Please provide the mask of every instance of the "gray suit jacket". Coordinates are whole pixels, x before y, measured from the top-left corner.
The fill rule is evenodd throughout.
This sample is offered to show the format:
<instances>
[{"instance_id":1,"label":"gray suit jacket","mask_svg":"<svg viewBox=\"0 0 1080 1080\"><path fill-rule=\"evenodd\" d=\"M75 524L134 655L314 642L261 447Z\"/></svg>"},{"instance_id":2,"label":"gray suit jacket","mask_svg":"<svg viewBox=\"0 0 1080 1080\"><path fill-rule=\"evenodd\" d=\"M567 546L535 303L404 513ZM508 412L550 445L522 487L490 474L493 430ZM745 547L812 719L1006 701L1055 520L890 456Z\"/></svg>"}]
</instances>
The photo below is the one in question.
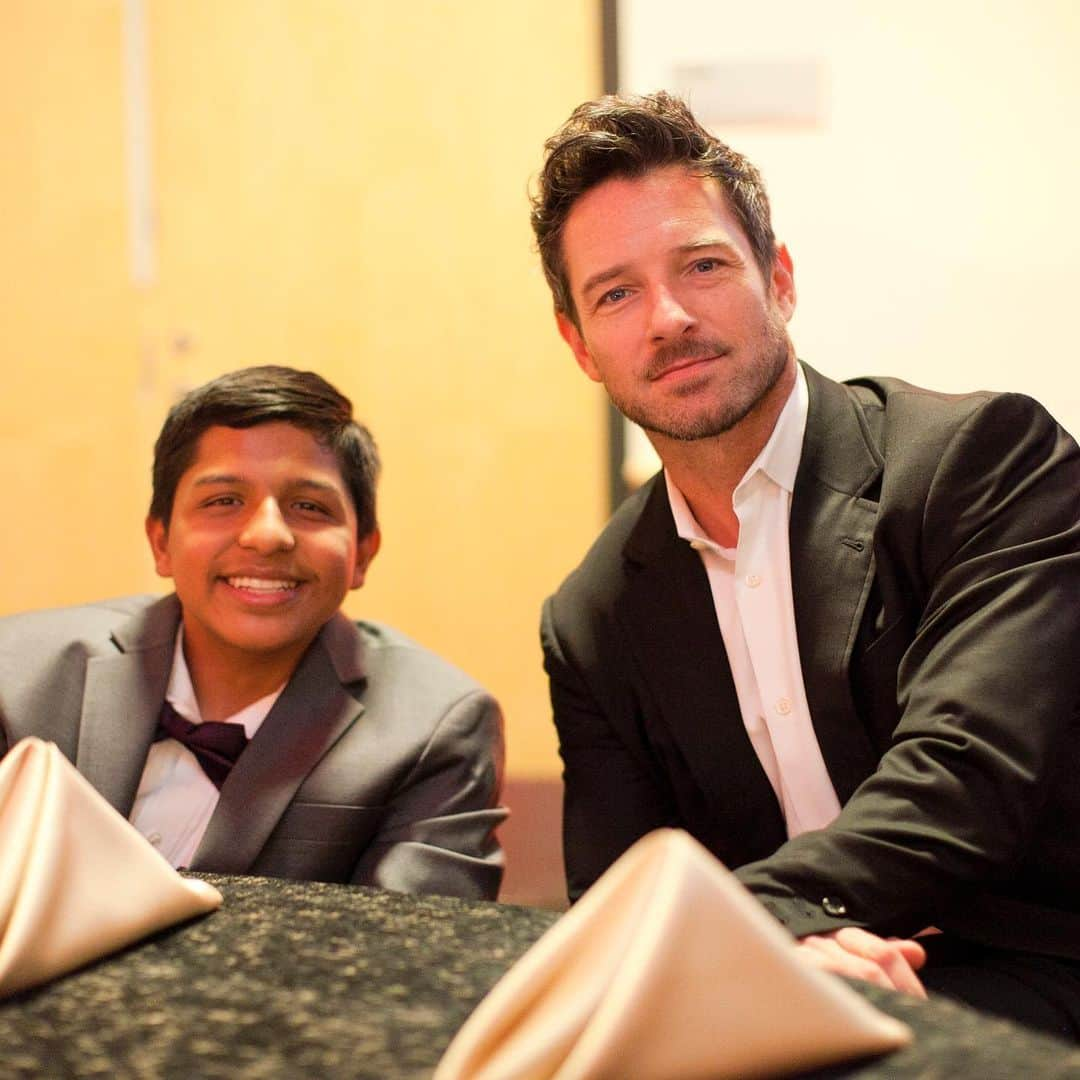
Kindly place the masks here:
<instances>
[{"instance_id":1,"label":"gray suit jacket","mask_svg":"<svg viewBox=\"0 0 1080 1080\"><path fill-rule=\"evenodd\" d=\"M784 818L744 728L704 568L696 552L677 537L661 477L622 506L586 558L544 608L543 639L566 779L565 845L570 893L576 897L636 838L661 825L684 827L733 869L768 908L798 936L858 924L882 933L909 934L931 924L991 945L1080 958L1080 668L1080 454L1075 443L1034 400L1013 394L939 395L887 378L840 385L807 368L810 414L789 518L792 585L801 666L814 729L844 811L832 825L785 842Z\"/></svg>"},{"instance_id":2,"label":"gray suit jacket","mask_svg":"<svg viewBox=\"0 0 1080 1080\"><path fill-rule=\"evenodd\" d=\"M502 771L502 718L493 699L467 676L390 628L371 623L354 624L339 613L322 630L222 787L219 801L190 869L375 885L401 891L495 898L501 878L502 858L493 830L506 814L497 807ZM54 742L93 785L125 818L131 810L169 679L180 610L176 596L127 598L0 619L0 755L28 734Z\"/></svg>"}]
</instances>

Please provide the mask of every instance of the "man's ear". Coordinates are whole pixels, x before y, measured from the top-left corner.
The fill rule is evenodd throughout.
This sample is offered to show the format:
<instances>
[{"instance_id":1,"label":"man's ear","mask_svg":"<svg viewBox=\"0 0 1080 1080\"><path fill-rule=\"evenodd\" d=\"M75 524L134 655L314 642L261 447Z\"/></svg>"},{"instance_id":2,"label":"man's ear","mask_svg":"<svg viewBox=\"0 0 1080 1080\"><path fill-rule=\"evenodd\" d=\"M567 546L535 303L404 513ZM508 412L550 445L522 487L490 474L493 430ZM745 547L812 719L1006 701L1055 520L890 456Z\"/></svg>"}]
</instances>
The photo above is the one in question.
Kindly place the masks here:
<instances>
[{"instance_id":1,"label":"man's ear","mask_svg":"<svg viewBox=\"0 0 1080 1080\"><path fill-rule=\"evenodd\" d=\"M167 529L164 523L156 517L148 516L145 521L145 529L158 575L167 578L172 576L170 555L168 550Z\"/></svg>"},{"instance_id":2,"label":"man's ear","mask_svg":"<svg viewBox=\"0 0 1080 1080\"><path fill-rule=\"evenodd\" d=\"M377 527L366 536L360 539L358 543L355 564L350 589L360 588L364 583L368 567L380 549L381 543L381 534Z\"/></svg>"},{"instance_id":3,"label":"man's ear","mask_svg":"<svg viewBox=\"0 0 1080 1080\"><path fill-rule=\"evenodd\" d=\"M796 304L796 293L794 281L793 262L786 245L781 244L777 247L770 282L771 290L785 322L790 320L794 312Z\"/></svg>"},{"instance_id":4,"label":"man's ear","mask_svg":"<svg viewBox=\"0 0 1080 1080\"><path fill-rule=\"evenodd\" d=\"M600 382L601 378L598 370L579 330L571 318L564 312L557 311L555 315L559 333L571 349L578 364L587 376L594 381Z\"/></svg>"}]
</instances>

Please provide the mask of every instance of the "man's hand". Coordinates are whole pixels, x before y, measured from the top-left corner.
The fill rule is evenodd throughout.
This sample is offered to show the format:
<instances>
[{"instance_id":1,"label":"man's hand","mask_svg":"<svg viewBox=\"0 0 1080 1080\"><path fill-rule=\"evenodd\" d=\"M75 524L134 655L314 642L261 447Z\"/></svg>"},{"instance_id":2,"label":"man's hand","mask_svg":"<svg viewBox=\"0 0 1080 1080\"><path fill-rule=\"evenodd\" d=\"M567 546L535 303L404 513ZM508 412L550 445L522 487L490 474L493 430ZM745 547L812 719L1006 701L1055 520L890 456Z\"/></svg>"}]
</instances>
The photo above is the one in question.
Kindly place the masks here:
<instances>
[{"instance_id":1,"label":"man's hand","mask_svg":"<svg viewBox=\"0 0 1080 1080\"><path fill-rule=\"evenodd\" d=\"M840 975L855 978L923 998L928 995L915 972L922 968L926 959L925 950L915 941L895 938L885 939L855 927L847 927L828 934L807 936L797 943L798 950L803 957L818 968Z\"/></svg>"}]
</instances>

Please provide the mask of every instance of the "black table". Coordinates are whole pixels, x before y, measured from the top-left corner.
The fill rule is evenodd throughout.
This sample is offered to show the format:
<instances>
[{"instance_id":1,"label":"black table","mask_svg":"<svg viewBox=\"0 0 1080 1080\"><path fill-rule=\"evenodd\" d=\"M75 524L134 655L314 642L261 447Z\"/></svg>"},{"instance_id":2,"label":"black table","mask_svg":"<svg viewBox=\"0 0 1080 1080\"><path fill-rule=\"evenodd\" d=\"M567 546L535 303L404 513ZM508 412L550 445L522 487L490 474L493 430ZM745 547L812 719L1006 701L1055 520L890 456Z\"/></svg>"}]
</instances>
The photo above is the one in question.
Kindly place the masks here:
<instances>
[{"instance_id":1,"label":"black table","mask_svg":"<svg viewBox=\"0 0 1080 1080\"><path fill-rule=\"evenodd\" d=\"M0 1002L0 1077L125 1078L129 1077L208 1078L346 1077L379 1080L429 1077L450 1039L495 980L559 917L551 911L438 897L417 897L336 885L205 875L225 895L224 907L211 915L165 932L45 987ZM906 1021L916 1031L915 1045L885 1058L815 1073L817 1077L935 1078L977 1077L981 1080L1080 1077L1080 1050L941 1000L925 1003L865 986L859 990L885 1011Z\"/></svg>"}]
</instances>

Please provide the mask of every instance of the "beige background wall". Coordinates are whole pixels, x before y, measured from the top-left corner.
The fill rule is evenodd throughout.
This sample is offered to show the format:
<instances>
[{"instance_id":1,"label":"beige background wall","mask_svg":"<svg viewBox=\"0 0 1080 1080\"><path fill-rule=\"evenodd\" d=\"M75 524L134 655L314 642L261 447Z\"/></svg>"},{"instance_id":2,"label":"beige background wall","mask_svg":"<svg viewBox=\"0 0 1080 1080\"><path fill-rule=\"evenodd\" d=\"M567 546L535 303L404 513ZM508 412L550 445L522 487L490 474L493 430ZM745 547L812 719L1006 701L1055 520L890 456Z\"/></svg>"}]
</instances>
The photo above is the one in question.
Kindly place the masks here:
<instances>
[{"instance_id":1,"label":"beige background wall","mask_svg":"<svg viewBox=\"0 0 1080 1080\"><path fill-rule=\"evenodd\" d=\"M778 233L793 251L800 305L791 329L801 356L835 378L879 372L948 391L988 388L1026 391L1041 399L1073 433L1080 436L1080 385L1071 317L1076 305L1080 219L1075 206L1080 179L1080 5L1071 0L913 0L891 4L854 0L762 0L753 4L724 0L619 0L620 63L622 87L638 91L680 86L678 68L729 64L815 64L820 74L822 107L812 125L724 122L713 127L760 166L769 186Z\"/></svg>"},{"instance_id":2,"label":"beige background wall","mask_svg":"<svg viewBox=\"0 0 1080 1080\"><path fill-rule=\"evenodd\" d=\"M142 537L151 444L168 404L183 390L234 366L272 362L314 367L346 391L377 436L385 461L380 513L385 544L364 590L350 599L349 612L390 621L467 669L497 693L508 716L510 770L520 776L552 776L557 768L536 634L539 604L580 555L606 515L602 401L577 373L554 331L527 224L526 182L539 165L543 140L577 102L600 89L598 6L583 0L369 3L346 0L5 0L0 6L0 200L5 220L0 272L1 450L8 510L0 538L0 613L165 587L154 575ZM130 164L143 161L153 216L141 233L149 252L149 275L142 284L132 258ZM125 110L141 101L148 107L145 158Z\"/></svg>"}]
</instances>

